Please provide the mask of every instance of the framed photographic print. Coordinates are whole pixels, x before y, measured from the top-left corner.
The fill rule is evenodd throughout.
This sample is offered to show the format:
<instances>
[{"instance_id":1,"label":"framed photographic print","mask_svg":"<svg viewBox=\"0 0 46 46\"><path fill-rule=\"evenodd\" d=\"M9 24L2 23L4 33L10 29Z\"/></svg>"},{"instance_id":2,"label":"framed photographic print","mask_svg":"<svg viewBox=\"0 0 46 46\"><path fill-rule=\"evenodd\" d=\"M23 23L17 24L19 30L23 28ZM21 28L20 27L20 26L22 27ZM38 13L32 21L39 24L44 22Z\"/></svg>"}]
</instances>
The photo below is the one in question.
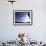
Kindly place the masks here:
<instances>
[{"instance_id":1,"label":"framed photographic print","mask_svg":"<svg viewBox=\"0 0 46 46\"><path fill-rule=\"evenodd\" d=\"M32 10L13 10L13 24L16 25L16 24L19 25L32 25Z\"/></svg>"}]
</instances>

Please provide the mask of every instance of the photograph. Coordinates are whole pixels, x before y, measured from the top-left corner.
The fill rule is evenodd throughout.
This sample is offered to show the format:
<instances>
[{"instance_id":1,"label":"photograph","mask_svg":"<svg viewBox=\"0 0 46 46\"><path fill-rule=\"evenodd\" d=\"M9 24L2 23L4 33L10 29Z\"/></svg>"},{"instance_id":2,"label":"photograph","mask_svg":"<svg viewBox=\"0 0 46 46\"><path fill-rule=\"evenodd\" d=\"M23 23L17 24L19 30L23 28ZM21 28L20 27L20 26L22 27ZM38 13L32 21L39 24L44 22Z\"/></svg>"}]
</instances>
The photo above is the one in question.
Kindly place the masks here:
<instances>
[{"instance_id":1,"label":"photograph","mask_svg":"<svg viewBox=\"0 0 46 46\"><path fill-rule=\"evenodd\" d=\"M32 24L32 10L13 10L13 24Z\"/></svg>"}]
</instances>

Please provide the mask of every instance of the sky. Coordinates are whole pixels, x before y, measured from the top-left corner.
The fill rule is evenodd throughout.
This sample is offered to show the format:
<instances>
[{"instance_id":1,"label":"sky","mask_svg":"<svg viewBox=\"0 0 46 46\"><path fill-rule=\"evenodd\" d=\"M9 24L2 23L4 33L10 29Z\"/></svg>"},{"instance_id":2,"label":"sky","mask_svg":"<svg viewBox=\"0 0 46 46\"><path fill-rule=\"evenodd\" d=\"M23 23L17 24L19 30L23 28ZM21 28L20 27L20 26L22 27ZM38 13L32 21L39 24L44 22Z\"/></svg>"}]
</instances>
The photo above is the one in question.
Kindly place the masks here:
<instances>
[{"instance_id":1,"label":"sky","mask_svg":"<svg viewBox=\"0 0 46 46\"><path fill-rule=\"evenodd\" d=\"M31 15L28 15L28 12L16 12L15 15L16 15L15 18L17 22L29 22L30 20L29 16Z\"/></svg>"}]
</instances>

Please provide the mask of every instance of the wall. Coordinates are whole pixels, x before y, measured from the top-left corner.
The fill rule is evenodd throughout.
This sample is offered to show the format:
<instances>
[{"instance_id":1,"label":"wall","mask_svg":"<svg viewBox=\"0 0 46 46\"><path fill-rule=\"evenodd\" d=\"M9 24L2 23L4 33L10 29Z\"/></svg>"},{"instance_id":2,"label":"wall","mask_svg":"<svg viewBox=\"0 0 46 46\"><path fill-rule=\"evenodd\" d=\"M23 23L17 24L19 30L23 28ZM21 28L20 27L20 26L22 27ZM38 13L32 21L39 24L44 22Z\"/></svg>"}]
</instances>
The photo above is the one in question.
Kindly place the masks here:
<instances>
[{"instance_id":1,"label":"wall","mask_svg":"<svg viewBox=\"0 0 46 46\"><path fill-rule=\"evenodd\" d=\"M41 41L41 40L45 41L46 39L46 1L44 0L17 0L16 3L13 4L13 5L9 2L7 1L9 0L0 0L0 41L5 40L5 41L8 40L15 40L15 39L17 36L18 32L25 32L30 34L32 39L34 40ZM33 25L31 26L14 26L13 23L13 10L24 10L22 9L29 10L33 10Z\"/></svg>"}]
</instances>

